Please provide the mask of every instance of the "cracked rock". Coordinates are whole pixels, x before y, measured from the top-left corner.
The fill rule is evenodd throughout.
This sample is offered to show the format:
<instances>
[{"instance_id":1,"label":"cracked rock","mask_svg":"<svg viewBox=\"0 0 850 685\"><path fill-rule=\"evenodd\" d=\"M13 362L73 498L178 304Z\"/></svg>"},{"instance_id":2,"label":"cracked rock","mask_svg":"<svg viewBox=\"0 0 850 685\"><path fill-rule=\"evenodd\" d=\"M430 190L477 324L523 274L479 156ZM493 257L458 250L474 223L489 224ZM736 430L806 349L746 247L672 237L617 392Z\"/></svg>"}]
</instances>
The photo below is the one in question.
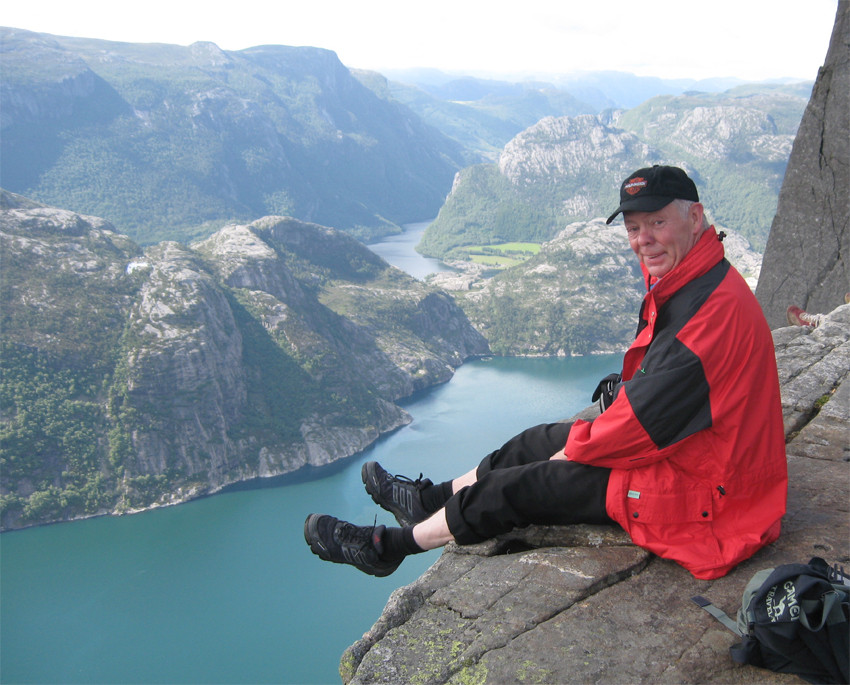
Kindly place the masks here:
<instances>
[{"instance_id":1,"label":"cracked rock","mask_svg":"<svg viewBox=\"0 0 850 685\"><path fill-rule=\"evenodd\" d=\"M727 651L737 638L689 600L695 593L706 596L732 616L737 611L745 584L760 569L821 555L831 562L850 563L850 486L846 428L850 423L850 372L850 305L832 311L818 329L794 327L774 331L785 414L796 417L788 427L789 505L781 538L719 580L699 581L673 562L660 559L631 544L627 535L616 526L527 527L475 546L448 545L440 559L416 582L395 592L374 627L344 653L340 672L345 683L483 683L562 682L615 683L629 682L698 683L799 682L795 677L736 665ZM580 414L586 418L596 410L590 408Z\"/></svg>"}]
</instances>

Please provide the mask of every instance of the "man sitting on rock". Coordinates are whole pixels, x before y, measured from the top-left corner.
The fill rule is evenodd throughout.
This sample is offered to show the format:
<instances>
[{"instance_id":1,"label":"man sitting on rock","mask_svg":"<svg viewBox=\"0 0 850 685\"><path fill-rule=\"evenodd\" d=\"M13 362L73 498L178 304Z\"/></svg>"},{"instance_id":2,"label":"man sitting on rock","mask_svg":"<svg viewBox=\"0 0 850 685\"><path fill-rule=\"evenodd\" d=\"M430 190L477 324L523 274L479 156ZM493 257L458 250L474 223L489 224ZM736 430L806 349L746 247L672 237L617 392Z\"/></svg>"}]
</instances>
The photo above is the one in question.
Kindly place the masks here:
<instances>
[{"instance_id":1,"label":"man sitting on rock","mask_svg":"<svg viewBox=\"0 0 850 685\"><path fill-rule=\"evenodd\" d=\"M772 336L759 305L744 280L725 258L721 235L708 223L694 183L680 168L658 165L633 172L620 186L620 204L608 223L622 212L630 245L640 261L647 289L640 313L636 338L625 355L622 372L604 379L594 395L604 412L593 421L546 424L527 429L484 458L474 471L440 484L391 475L373 461L362 468L363 483L374 502L393 513L402 527L356 526L327 515L311 514L305 522L305 537L312 551L324 560L350 564L376 577L391 574L406 556L450 543L471 545L530 524L546 525L617 523L627 531L634 543L661 557L678 562L700 580L719 577L778 537L786 503L787 475L780 396Z\"/></svg>"}]
</instances>

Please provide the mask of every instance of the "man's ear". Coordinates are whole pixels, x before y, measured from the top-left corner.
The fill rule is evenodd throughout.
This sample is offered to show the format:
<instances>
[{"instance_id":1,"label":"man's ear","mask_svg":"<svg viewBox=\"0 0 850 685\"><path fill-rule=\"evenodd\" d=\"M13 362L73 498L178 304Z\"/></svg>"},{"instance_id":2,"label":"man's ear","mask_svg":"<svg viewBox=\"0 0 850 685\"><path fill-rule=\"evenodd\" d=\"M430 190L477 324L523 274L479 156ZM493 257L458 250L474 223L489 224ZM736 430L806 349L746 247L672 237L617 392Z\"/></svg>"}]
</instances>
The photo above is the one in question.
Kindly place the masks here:
<instances>
[{"instance_id":1,"label":"man's ear","mask_svg":"<svg viewBox=\"0 0 850 685\"><path fill-rule=\"evenodd\" d=\"M700 202L695 202L689 206L689 218L692 223L692 230L695 235L701 232L703 228L704 207Z\"/></svg>"}]
</instances>

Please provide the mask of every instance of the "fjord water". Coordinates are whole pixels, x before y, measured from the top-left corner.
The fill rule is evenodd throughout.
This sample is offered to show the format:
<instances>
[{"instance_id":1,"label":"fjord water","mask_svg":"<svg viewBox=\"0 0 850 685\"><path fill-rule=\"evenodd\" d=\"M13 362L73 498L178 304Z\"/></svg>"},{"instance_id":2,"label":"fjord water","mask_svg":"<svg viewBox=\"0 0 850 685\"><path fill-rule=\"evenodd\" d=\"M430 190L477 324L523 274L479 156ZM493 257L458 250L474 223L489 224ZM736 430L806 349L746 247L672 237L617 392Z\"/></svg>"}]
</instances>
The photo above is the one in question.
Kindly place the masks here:
<instances>
[{"instance_id":1,"label":"fjord water","mask_svg":"<svg viewBox=\"0 0 850 685\"><path fill-rule=\"evenodd\" d=\"M181 505L122 517L106 517L5 533L0 538L0 682L9 683L339 683L338 666L341 653L373 625L393 589L416 580L439 556L439 551L408 558L394 575L381 579L369 577L352 568L323 562L309 552L303 538L303 521L310 512L326 512L364 524L393 524L392 516L378 509L363 489L359 470L365 461L376 458L391 471L415 477L422 471L437 482L460 474L525 426L566 417L585 407L598 379L620 366L616 356L563 359L489 359L465 363L450 382L423 393L404 403L414 422L379 441L366 452L329 467L310 469Z\"/></svg>"},{"instance_id":2,"label":"fjord water","mask_svg":"<svg viewBox=\"0 0 850 685\"><path fill-rule=\"evenodd\" d=\"M402 233L386 237L376 244L368 245L370 249L386 261L422 281L428 274L451 270L437 259L424 257L415 251L415 247L421 239L424 232L431 221L406 224Z\"/></svg>"}]
</instances>

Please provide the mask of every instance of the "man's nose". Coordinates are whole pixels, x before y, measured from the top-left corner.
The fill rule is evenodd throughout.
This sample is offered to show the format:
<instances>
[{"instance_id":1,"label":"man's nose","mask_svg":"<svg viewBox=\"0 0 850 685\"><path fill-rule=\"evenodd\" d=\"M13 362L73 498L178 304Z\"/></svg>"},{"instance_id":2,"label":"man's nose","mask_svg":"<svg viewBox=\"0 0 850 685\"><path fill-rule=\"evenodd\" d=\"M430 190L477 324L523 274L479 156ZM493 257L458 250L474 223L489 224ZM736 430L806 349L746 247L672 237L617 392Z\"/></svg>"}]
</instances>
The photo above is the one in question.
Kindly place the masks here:
<instances>
[{"instance_id":1,"label":"man's nose","mask_svg":"<svg viewBox=\"0 0 850 685\"><path fill-rule=\"evenodd\" d=\"M654 237L651 230L649 226L645 225L639 226L638 237L638 241L640 245L644 245L652 243L654 241Z\"/></svg>"}]
</instances>

